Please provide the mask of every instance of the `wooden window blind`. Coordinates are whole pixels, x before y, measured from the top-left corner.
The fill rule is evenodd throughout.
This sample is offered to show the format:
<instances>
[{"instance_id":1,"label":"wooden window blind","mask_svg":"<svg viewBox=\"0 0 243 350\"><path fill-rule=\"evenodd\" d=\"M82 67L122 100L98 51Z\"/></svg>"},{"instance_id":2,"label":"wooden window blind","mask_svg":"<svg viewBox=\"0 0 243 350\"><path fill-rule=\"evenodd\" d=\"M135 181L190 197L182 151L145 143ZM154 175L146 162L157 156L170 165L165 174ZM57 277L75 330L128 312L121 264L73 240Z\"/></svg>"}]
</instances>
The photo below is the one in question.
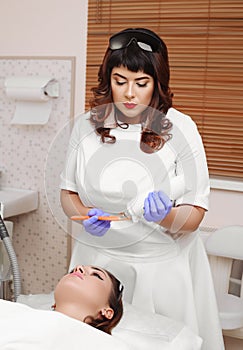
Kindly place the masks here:
<instances>
[{"instance_id":1,"label":"wooden window blind","mask_svg":"<svg viewBox=\"0 0 243 350\"><path fill-rule=\"evenodd\" d=\"M106 49L109 37L117 31L130 27L146 27L158 33L167 45L170 59L171 79L170 85L174 95L173 103L176 108L190 115L197 124L203 140L207 156L210 175L237 178L243 179L243 0L166 0L150 1L142 0L138 1L126 0L89 0L88 19L87 61L86 106L89 110L90 88L97 85L97 72Z\"/></svg>"}]
</instances>

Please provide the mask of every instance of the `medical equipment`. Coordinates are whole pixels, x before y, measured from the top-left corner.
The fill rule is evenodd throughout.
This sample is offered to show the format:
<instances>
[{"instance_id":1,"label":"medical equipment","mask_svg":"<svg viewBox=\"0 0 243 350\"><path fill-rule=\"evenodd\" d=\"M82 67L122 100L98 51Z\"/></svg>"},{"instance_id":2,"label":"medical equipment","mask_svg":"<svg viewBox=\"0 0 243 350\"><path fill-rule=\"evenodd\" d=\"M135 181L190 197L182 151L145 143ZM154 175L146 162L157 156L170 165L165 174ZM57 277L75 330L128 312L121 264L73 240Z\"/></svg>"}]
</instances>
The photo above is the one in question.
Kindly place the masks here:
<instances>
[{"instance_id":1,"label":"medical equipment","mask_svg":"<svg viewBox=\"0 0 243 350\"><path fill-rule=\"evenodd\" d=\"M105 216L98 216L98 220L109 221L118 221L131 220L131 218L126 216L123 214L119 215L115 215ZM80 221L85 220L91 218L91 216L87 216L89 215L85 216L73 216L72 215L71 220L77 221L82 220Z\"/></svg>"},{"instance_id":2,"label":"medical equipment","mask_svg":"<svg viewBox=\"0 0 243 350\"><path fill-rule=\"evenodd\" d=\"M243 262L243 226L239 226L228 226L221 228L210 234L209 238L205 242L207 253L208 253L218 302L220 319L222 328L224 334L232 337L243 338L243 273L242 268L238 273L240 278L236 279L231 276L233 269L234 261ZM238 286L237 291L239 288L239 295L235 295L231 293L230 288L231 284Z\"/></svg>"},{"instance_id":3,"label":"medical equipment","mask_svg":"<svg viewBox=\"0 0 243 350\"><path fill-rule=\"evenodd\" d=\"M11 265L13 275L14 287L14 300L16 301L21 292L21 281L20 277L19 268L16 255L12 245L12 243L5 225L1 215L0 216L0 237L5 247L8 254Z\"/></svg>"}]
</instances>

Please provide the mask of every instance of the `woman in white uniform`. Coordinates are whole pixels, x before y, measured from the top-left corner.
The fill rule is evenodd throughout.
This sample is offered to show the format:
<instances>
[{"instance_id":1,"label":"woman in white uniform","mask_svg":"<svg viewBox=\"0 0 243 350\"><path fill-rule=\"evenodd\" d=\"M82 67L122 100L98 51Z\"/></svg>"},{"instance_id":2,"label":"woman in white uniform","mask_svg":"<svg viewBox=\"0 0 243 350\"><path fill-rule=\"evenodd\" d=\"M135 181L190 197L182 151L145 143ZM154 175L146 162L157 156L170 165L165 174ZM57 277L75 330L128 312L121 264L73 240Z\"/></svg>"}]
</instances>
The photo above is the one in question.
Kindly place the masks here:
<instances>
[{"instance_id":1,"label":"woman in white uniform","mask_svg":"<svg viewBox=\"0 0 243 350\"><path fill-rule=\"evenodd\" d=\"M206 159L202 141L195 124L190 117L172 108L172 94L169 87L170 72L166 45L155 33L147 29L137 28L123 30L111 37L99 73L99 84L93 91L94 97L91 103L91 112L77 118L71 137L65 168L61 175L61 204L67 216L89 216L79 226L73 257L82 255L82 260L86 264L98 265L108 269L120 279L125 287L125 300L143 309L162 314L184 323L203 338L203 350L215 350L224 349L215 296L207 257L198 232L198 227L208 207L209 183ZM108 221L106 216L122 215L120 221Z\"/></svg>"}]
</instances>

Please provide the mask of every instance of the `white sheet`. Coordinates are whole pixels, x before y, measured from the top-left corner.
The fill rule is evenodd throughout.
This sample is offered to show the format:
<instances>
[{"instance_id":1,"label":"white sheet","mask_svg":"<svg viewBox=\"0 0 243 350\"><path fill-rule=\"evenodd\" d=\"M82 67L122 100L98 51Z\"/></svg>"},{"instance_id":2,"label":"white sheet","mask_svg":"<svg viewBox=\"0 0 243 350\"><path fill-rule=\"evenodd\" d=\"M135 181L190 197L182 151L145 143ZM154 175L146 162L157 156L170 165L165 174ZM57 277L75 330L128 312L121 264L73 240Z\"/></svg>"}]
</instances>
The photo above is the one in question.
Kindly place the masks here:
<instances>
[{"instance_id":1,"label":"white sheet","mask_svg":"<svg viewBox=\"0 0 243 350\"><path fill-rule=\"evenodd\" d=\"M129 348L120 340L113 336L111 336L88 325L57 312L42 310L37 310L23 304L0 300L0 350L81 350L85 349L94 350L128 350Z\"/></svg>"},{"instance_id":2,"label":"white sheet","mask_svg":"<svg viewBox=\"0 0 243 350\"><path fill-rule=\"evenodd\" d=\"M202 345L202 339L181 323L161 315L143 311L127 303L124 303L124 316L118 326L114 330L113 335L128 343L132 350L200 350Z\"/></svg>"},{"instance_id":3,"label":"white sheet","mask_svg":"<svg viewBox=\"0 0 243 350\"><path fill-rule=\"evenodd\" d=\"M113 331L113 338L118 339L127 344L129 350L201 350L202 341L201 338L196 335L187 327L182 324L164 316L142 311L135 307L125 302L124 305L124 314L119 324ZM30 295L21 295L18 299L19 302L24 303L36 308L48 310L53 303L53 293L48 294ZM0 309L0 316L1 314L1 307Z\"/></svg>"}]
</instances>

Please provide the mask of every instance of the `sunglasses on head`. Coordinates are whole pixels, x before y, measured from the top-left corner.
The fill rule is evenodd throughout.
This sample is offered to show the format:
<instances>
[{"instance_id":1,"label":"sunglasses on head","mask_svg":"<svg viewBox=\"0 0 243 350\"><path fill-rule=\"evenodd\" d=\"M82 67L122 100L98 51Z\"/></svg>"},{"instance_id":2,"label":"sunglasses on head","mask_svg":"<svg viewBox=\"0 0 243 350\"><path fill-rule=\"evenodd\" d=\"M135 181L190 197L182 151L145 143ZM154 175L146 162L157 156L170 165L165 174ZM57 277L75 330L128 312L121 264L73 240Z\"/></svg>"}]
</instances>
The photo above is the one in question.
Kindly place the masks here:
<instances>
[{"instance_id":1,"label":"sunglasses on head","mask_svg":"<svg viewBox=\"0 0 243 350\"><path fill-rule=\"evenodd\" d=\"M115 50L122 49L128 47L131 43L135 41L136 43L142 50L150 52L157 52L161 44L160 40L151 34L144 32L136 30L129 30L113 35L109 40L109 47L111 50Z\"/></svg>"}]
</instances>

